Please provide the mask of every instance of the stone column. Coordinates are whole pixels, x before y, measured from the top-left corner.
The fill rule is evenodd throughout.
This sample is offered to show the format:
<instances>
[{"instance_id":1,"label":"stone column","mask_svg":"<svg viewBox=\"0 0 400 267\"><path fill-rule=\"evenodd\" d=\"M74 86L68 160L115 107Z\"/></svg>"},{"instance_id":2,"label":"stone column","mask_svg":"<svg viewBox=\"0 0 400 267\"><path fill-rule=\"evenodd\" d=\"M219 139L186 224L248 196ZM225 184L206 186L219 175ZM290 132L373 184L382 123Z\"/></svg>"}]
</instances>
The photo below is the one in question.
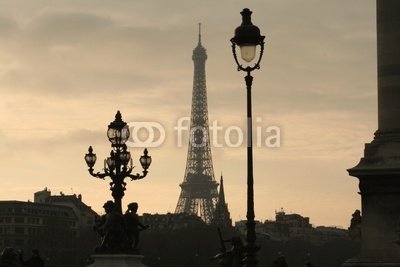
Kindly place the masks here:
<instances>
[{"instance_id":1,"label":"stone column","mask_svg":"<svg viewBox=\"0 0 400 267\"><path fill-rule=\"evenodd\" d=\"M399 240L400 206L400 0L377 0L377 32L378 66L378 129L372 142L365 145L364 155L357 166L348 170L349 174L358 178L361 197L362 211L362 245L359 255L343 263L343 267L370 266L400 266L400 245Z\"/></svg>"}]
</instances>

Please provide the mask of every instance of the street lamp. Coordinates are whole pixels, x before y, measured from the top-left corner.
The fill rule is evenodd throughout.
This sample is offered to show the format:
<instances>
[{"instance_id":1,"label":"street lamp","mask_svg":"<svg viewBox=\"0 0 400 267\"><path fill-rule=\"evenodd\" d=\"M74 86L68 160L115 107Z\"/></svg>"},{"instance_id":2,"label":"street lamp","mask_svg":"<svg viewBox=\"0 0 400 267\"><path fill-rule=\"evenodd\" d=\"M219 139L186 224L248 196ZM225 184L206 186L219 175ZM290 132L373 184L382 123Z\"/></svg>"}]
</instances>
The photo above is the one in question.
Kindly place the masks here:
<instances>
[{"instance_id":1,"label":"street lamp","mask_svg":"<svg viewBox=\"0 0 400 267\"><path fill-rule=\"evenodd\" d=\"M247 91L247 213L246 215L247 219L246 226L247 230L246 234L245 255L243 262L245 267L256 267L258 262L256 254L260 247L255 244L256 238L255 228L254 199L254 190L253 186L254 182L253 175L253 156L252 133L252 120L251 91L253 77L249 74L255 69L259 69L264 49L264 40L265 36L261 36L259 28L251 23L251 17L252 12L246 8L241 12L242 18L242 24L235 29L235 36L231 39L233 56L237 65L237 70L246 72L245 80ZM240 46L241 58L245 61L244 65L240 63L237 57L236 50L236 46ZM260 46L260 50L258 54L258 59L255 60L257 52L257 46ZM250 66L251 62L255 62L254 65Z\"/></svg>"},{"instance_id":2,"label":"street lamp","mask_svg":"<svg viewBox=\"0 0 400 267\"><path fill-rule=\"evenodd\" d=\"M122 117L120 111L118 111L113 122L112 121L108 127L107 136L111 144L112 149L109 157L104 160L104 173L99 172L95 173L93 167L97 159L96 154L94 154L91 145L89 148L87 153L84 158L89 168L88 170L91 175L97 178L103 179L107 176L111 178L110 189L111 190L115 205L115 210L121 214L122 214L122 197L123 199L126 184L123 180L128 177L132 180L136 180L144 178L148 174L148 169L152 161L146 148L144 150L144 155L141 156L139 160L143 169L142 174L130 174L134 168L132 164L132 159L125 143L128 139L130 135L129 128L126 122L122 121Z\"/></svg>"}]
</instances>

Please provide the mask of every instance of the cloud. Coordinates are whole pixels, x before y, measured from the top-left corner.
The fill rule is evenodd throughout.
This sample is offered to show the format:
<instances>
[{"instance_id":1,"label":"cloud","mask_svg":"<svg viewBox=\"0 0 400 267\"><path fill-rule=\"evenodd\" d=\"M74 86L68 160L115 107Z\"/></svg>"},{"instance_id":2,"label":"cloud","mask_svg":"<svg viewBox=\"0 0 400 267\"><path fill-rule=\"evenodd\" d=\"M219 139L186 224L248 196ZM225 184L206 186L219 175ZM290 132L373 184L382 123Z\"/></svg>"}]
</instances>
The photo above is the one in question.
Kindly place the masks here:
<instances>
[{"instance_id":1,"label":"cloud","mask_svg":"<svg viewBox=\"0 0 400 267\"><path fill-rule=\"evenodd\" d=\"M18 27L17 23L13 20L3 17L0 16L0 40L2 40L2 42L7 42L8 39L17 31Z\"/></svg>"},{"instance_id":2,"label":"cloud","mask_svg":"<svg viewBox=\"0 0 400 267\"><path fill-rule=\"evenodd\" d=\"M66 45L64 44L84 43L90 41L91 37L102 32L106 32L109 28L114 26L114 22L111 19L93 14L73 12L49 12L43 14L30 23L25 29L26 38L33 44L37 42L37 45L42 46L59 44Z\"/></svg>"},{"instance_id":3,"label":"cloud","mask_svg":"<svg viewBox=\"0 0 400 267\"><path fill-rule=\"evenodd\" d=\"M95 93L109 95L113 91L118 91L125 94L139 90L149 93L152 87L162 84L167 87L172 74L180 76L181 71L170 69L174 64L177 52L180 48L175 45L173 40L179 40L181 33L173 29L162 29L148 27L124 26L109 17L89 13L53 12L46 12L37 17L19 31L14 40L15 45L4 47L15 66L6 69L0 85L5 89L30 93L34 87L35 93L72 98ZM157 62L153 62L156 56L164 60Z\"/></svg>"}]
</instances>

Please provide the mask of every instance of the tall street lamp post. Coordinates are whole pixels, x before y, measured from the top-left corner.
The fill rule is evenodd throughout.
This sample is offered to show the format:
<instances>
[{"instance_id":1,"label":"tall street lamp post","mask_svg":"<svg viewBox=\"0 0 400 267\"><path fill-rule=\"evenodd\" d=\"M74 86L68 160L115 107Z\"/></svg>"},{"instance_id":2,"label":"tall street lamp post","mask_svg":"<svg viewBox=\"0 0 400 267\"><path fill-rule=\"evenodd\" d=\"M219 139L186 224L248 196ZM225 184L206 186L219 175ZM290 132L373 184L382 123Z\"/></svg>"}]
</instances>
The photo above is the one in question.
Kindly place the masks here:
<instances>
[{"instance_id":1,"label":"tall street lamp post","mask_svg":"<svg viewBox=\"0 0 400 267\"><path fill-rule=\"evenodd\" d=\"M120 111L118 111L113 122L112 121L108 127L107 135L112 147L109 157L104 160L104 173L99 172L95 173L93 167L95 164L97 158L93 151L92 147L90 146L87 153L84 158L89 168L88 170L91 175L97 178L103 179L107 176L111 178L110 187L115 205L115 210L121 214L122 214L122 197L123 199L126 184L124 181L125 178L131 178L131 180L136 180L144 178L148 172L147 170L150 165L152 160L148 153L147 149L144 149L144 154L140 158L140 162L143 169L142 174L131 174L134 168L132 164L132 159L130 153L127 149L126 142L130 136L130 132L126 122L122 121L122 117Z\"/></svg>"},{"instance_id":2,"label":"tall street lamp post","mask_svg":"<svg viewBox=\"0 0 400 267\"><path fill-rule=\"evenodd\" d=\"M247 230L246 235L244 266L249 267L256 267L258 261L256 255L256 253L259 248L255 243L256 239L255 227L254 198L254 190L253 186L254 182L253 175L253 156L252 133L252 117L251 94L251 90L253 78L250 73L255 69L259 69L264 49L264 40L265 36L261 36L259 28L251 23L251 17L252 12L246 8L241 12L242 18L242 24L235 29L235 36L231 39L233 56L237 65L238 71L244 71L248 74L245 77L247 92L247 212L246 216L247 220L246 225ZM237 45L240 47L241 57L249 66L243 66L239 61L237 57L236 50ZM255 61L257 46L260 46L260 50L258 53L258 59ZM252 66L249 64L255 64Z\"/></svg>"}]
</instances>

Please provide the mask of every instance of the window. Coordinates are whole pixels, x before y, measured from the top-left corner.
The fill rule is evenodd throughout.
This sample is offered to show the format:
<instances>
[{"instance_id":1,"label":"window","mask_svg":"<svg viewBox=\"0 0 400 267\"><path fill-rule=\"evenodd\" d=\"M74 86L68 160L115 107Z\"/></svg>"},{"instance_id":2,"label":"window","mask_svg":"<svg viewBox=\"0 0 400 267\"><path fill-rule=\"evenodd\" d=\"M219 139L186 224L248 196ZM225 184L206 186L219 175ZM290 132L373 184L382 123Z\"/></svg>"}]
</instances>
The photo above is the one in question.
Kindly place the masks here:
<instances>
[{"instance_id":1,"label":"window","mask_svg":"<svg viewBox=\"0 0 400 267\"><path fill-rule=\"evenodd\" d=\"M23 246L24 244L24 240L22 239L15 239L15 242L14 242L16 246Z\"/></svg>"},{"instance_id":2,"label":"window","mask_svg":"<svg viewBox=\"0 0 400 267\"><path fill-rule=\"evenodd\" d=\"M15 223L24 223L24 217L15 217L14 221L15 219Z\"/></svg>"},{"instance_id":3,"label":"window","mask_svg":"<svg viewBox=\"0 0 400 267\"><path fill-rule=\"evenodd\" d=\"M37 234L38 230L37 228L28 228L28 234Z\"/></svg>"},{"instance_id":4,"label":"window","mask_svg":"<svg viewBox=\"0 0 400 267\"><path fill-rule=\"evenodd\" d=\"M24 234L25 232L23 227L15 227L15 234Z\"/></svg>"},{"instance_id":5,"label":"window","mask_svg":"<svg viewBox=\"0 0 400 267\"><path fill-rule=\"evenodd\" d=\"M28 223L31 224L39 224L39 218L36 218L28 217Z\"/></svg>"},{"instance_id":6,"label":"window","mask_svg":"<svg viewBox=\"0 0 400 267\"><path fill-rule=\"evenodd\" d=\"M87 224L89 225L93 225L94 224L94 220L93 217L88 217L87 220Z\"/></svg>"},{"instance_id":7,"label":"window","mask_svg":"<svg viewBox=\"0 0 400 267\"><path fill-rule=\"evenodd\" d=\"M11 223L11 217L1 217L0 219L0 223Z\"/></svg>"}]
</instances>

